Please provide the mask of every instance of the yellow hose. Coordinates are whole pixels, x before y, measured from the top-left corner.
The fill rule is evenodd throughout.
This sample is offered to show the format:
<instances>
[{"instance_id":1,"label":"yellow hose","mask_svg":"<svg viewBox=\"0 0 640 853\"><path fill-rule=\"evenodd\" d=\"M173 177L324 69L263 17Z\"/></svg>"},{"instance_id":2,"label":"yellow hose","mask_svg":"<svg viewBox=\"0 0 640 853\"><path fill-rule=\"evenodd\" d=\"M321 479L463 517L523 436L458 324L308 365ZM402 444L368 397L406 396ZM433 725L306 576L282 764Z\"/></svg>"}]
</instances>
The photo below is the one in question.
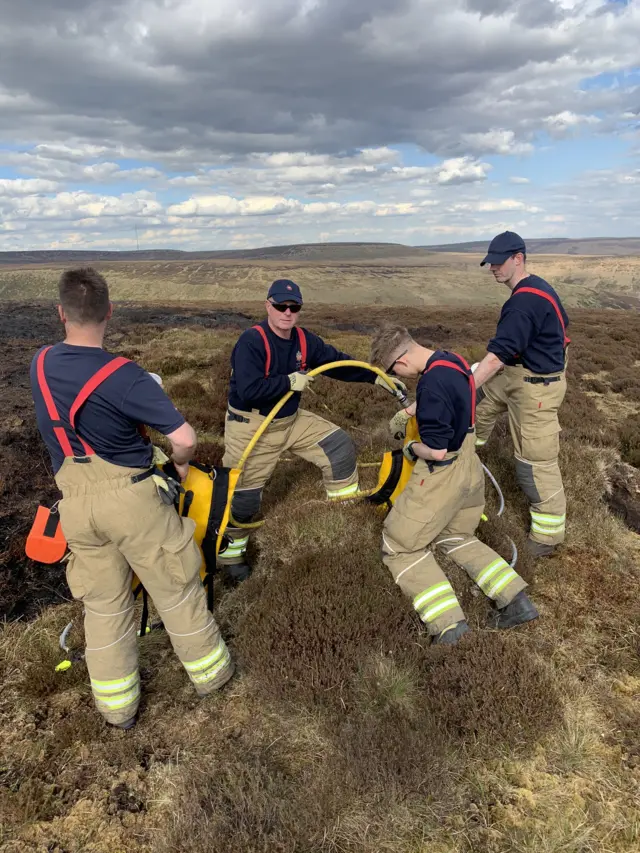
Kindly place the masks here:
<instances>
[{"instance_id":1,"label":"yellow hose","mask_svg":"<svg viewBox=\"0 0 640 853\"><path fill-rule=\"evenodd\" d=\"M292 395L294 391L288 391L275 405L261 424L247 446L234 470L238 472L237 481L251 453L262 436L275 417ZM366 362L351 360L344 360L325 364L308 371L308 376L315 376L332 369L343 367L350 367L368 369L382 378L387 385L391 393L396 394L398 388L384 371ZM237 523L229 511L229 523L240 529L252 529L262 526L265 520L249 523ZM229 489L228 506L230 507L233 496L234 487ZM366 496L375 490L371 490L367 492L360 492L350 498Z\"/></svg>"}]
</instances>

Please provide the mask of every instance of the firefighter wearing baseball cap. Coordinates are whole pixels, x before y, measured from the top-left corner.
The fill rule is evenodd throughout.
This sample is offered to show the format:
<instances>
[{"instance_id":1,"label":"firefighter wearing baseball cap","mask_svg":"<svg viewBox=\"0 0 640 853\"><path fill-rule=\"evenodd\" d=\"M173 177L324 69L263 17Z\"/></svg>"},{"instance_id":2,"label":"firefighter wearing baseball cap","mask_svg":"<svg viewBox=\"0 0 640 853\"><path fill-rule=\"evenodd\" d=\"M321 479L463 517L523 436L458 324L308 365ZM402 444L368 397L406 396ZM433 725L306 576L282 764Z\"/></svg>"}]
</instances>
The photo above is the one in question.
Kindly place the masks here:
<instances>
[{"instance_id":1,"label":"firefighter wearing baseball cap","mask_svg":"<svg viewBox=\"0 0 640 853\"><path fill-rule=\"evenodd\" d=\"M301 393L313 379L306 371L335 361L352 360L351 356L324 342L319 336L296 325L303 302L300 288L292 280L280 279L273 282L268 291L266 302L267 319L242 333L232 352L230 389L225 429L225 453L222 465L234 467L265 417L288 391L294 392L265 432L248 459L235 491L232 506L232 516L236 522L247 523L259 512L263 490L284 451L288 451L320 467L328 499L344 499L358 492L358 475L355 446L347 433L331 422L300 408ZM233 579L245 579L251 570L245 559L249 537L246 529L229 526L226 533L233 539L218 561ZM383 381L372 372L363 368L342 367L327 371L324 375L346 382L376 383L388 390ZM406 390L403 382L396 380L397 387Z\"/></svg>"},{"instance_id":2,"label":"firefighter wearing baseball cap","mask_svg":"<svg viewBox=\"0 0 640 853\"><path fill-rule=\"evenodd\" d=\"M485 358L475 367L474 376L478 390L477 446L482 447L488 441L498 415L507 412L514 449L517 479L530 505L531 523L528 544L535 557L549 556L565 538L566 501L562 478L558 462L560 426L557 413L566 393L565 367L569 340L566 333L569 320L557 292L543 279L526 270L526 247L522 237L508 230L493 238L481 266L488 264L496 281L507 286L511 293L502 309L495 336L489 342Z\"/></svg>"},{"instance_id":3,"label":"firefighter wearing baseball cap","mask_svg":"<svg viewBox=\"0 0 640 853\"><path fill-rule=\"evenodd\" d=\"M31 365L31 383L39 431L50 454L56 483L63 495L58 505L60 524L70 552L65 573L72 595L85 605L86 659L95 705L108 723L128 730L135 722L141 693L132 584L132 570L151 596L175 651L199 695L204 696L220 688L232 675L235 667L209 608L200 578L201 553L194 539L195 521L180 516L159 484L167 485L154 468L154 448L139 427L145 423L166 436L172 446L172 461L180 477L185 478L196 444L195 433L164 392L159 381L134 362L110 354L102 348L106 325L112 314L107 281L91 268L67 271L61 276L59 316L65 327L65 341L38 351Z\"/></svg>"},{"instance_id":4,"label":"firefighter wearing baseball cap","mask_svg":"<svg viewBox=\"0 0 640 853\"><path fill-rule=\"evenodd\" d=\"M409 598L436 644L454 645L469 628L453 587L437 562L434 552L439 551L462 567L493 604L489 622L492 627L509 628L536 619L539 613L525 592L526 583L501 556L476 538L475 533L484 509L484 478L482 466L475 452L475 387L472 372L465 360L456 353L430 350L416 343L404 327L388 326L378 331L372 341L370 361L382 367L389 375L398 374L404 378L419 378L416 400L407 413L416 416L420 440L407 441L403 451L415 464L409 480L385 519L382 540L383 560L403 592Z\"/></svg>"}]
</instances>

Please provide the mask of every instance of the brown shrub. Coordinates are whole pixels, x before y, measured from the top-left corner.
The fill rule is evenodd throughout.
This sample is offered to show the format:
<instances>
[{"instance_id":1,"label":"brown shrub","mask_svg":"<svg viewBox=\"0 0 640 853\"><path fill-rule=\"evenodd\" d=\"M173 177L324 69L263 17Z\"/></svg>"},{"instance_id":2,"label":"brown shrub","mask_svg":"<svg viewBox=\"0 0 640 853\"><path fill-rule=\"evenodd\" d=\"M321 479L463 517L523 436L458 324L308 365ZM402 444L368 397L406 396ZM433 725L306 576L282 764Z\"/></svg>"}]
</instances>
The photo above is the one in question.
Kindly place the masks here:
<instances>
[{"instance_id":1,"label":"brown shrub","mask_svg":"<svg viewBox=\"0 0 640 853\"><path fill-rule=\"evenodd\" d=\"M620 448L622 459L629 464L634 466L640 468L640 414L631 415L619 426L619 432Z\"/></svg>"}]
</instances>

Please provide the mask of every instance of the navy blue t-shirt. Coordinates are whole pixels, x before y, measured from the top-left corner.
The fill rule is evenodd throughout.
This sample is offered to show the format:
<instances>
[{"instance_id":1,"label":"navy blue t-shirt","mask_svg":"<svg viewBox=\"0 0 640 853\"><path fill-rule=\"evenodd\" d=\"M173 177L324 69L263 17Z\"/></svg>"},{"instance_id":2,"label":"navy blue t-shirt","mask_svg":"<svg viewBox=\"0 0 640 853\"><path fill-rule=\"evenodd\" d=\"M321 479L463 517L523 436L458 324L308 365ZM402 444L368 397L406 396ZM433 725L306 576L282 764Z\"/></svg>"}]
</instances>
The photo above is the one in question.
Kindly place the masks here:
<instances>
[{"instance_id":1,"label":"navy blue t-shirt","mask_svg":"<svg viewBox=\"0 0 640 853\"><path fill-rule=\"evenodd\" d=\"M535 275L529 275L515 287L502 309L495 337L490 340L487 349L508 366L520 364L537 374L545 375L563 371L565 364L564 332L556 311L548 299L536 294L518 292L524 288L534 288L549 294L556 302L562 314L566 329L570 322L555 290L543 279Z\"/></svg>"},{"instance_id":2,"label":"navy blue t-shirt","mask_svg":"<svg viewBox=\"0 0 640 853\"><path fill-rule=\"evenodd\" d=\"M229 397L229 406L242 411L258 410L265 416L290 389L289 374L301 370L301 356L298 332L294 328L290 339L284 339L275 334L265 320L259 324L266 332L270 347L271 357L269 376L265 378L266 350L262 335L254 328L245 330L237 341L231 356L231 375ZM354 360L351 356L326 343L314 333L304 330L307 343L307 370L335 361ZM362 368L334 368L322 374L343 381L373 383L377 377L373 372ZM295 414L299 407L301 394L296 391L278 413L278 419Z\"/></svg>"},{"instance_id":3,"label":"navy blue t-shirt","mask_svg":"<svg viewBox=\"0 0 640 853\"><path fill-rule=\"evenodd\" d=\"M153 446L138 432L138 424L148 425L166 436L184 424L185 420L156 381L134 361L119 368L94 391L76 415L76 432L100 458L117 465L135 468L147 468L152 463ZM69 411L82 387L102 367L117 357L100 348L80 346L59 343L51 348L45 356L44 371L49 388L63 423L69 424ZM31 364L30 376L38 427L52 459L55 474L64 460L64 454L53 432L51 421L37 380L36 355ZM73 450L80 456L85 455L82 447L69 428L67 432Z\"/></svg>"},{"instance_id":4,"label":"navy blue t-shirt","mask_svg":"<svg viewBox=\"0 0 640 853\"><path fill-rule=\"evenodd\" d=\"M461 360L453 353L439 350L430 358L418 383L416 400L417 404L416 415L421 441L432 449L455 452L462 446L471 425L472 411L472 400L469 380L466 375L451 367L440 366L430 367L437 361L443 360L453 362L466 370Z\"/></svg>"}]
</instances>

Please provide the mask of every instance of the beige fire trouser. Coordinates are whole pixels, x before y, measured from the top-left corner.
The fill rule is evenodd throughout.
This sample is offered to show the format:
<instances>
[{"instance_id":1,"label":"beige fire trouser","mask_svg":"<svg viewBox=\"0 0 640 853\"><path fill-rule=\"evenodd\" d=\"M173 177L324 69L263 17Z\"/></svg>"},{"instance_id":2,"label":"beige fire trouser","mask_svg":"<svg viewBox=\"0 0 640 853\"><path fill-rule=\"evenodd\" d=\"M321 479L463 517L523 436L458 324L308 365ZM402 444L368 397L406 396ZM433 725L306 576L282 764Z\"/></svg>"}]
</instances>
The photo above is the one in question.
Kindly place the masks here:
<instances>
[{"instance_id":1,"label":"beige fire trouser","mask_svg":"<svg viewBox=\"0 0 640 853\"><path fill-rule=\"evenodd\" d=\"M313 413L300 409L296 414L273 421L260 439L246 463L233 497L232 515L239 522L248 521L259 511L263 489L284 452L289 451L321 468L327 496L331 499L340 499L356 493L358 489L358 476L356 452L352 439L343 429ZM225 427L225 453L222 465L234 468L265 417L256 412L243 412L229 407ZM218 560L219 564L232 565L244 562L249 537L245 530L228 526L226 531L232 541Z\"/></svg>"},{"instance_id":2,"label":"beige fire trouser","mask_svg":"<svg viewBox=\"0 0 640 853\"><path fill-rule=\"evenodd\" d=\"M199 694L205 695L221 687L232 675L234 666L216 623L207 607L205 592L199 577L201 555L193 537L195 525L191 519L181 517L161 500L151 478L132 485L131 476L141 474L141 469L120 467L92 455L76 462L67 458L55 478L63 496L59 508L62 528L71 552L67 567L67 579L72 595L85 605L86 660L96 707L109 723L126 722L137 713L140 695L136 625L132 587L133 569L152 599L168 633L174 649Z\"/></svg>"},{"instance_id":3,"label":"beige fire trouser","mask_svg":"<svg viewBox=\"0 0 640 853\"><path fill-rule=\"evenodd\" d=\"M566 377L564 372L542 377L521 366L507 367L480 389L482 399L477 408L476 422L477 446L481 447L488 441L498 416L507 411L514 450L517 480L529 502L531 519L530 539L542 544L556 545L565 541L566 501L562 478L558 462L560 426L557 413L566 393Z\"/></svg>"},{"instance_id":4,"label":"beige fire trouser","mask_svg":"<svg viewBox=\"0 0 640 853\"><path fill-rule=\"evenodd\" d=\"M403 593L411 599L414 607L431 635L436 635L465 617L451 584L438 564L430 547L438 548L463 568L484 593L500 607L505 607L527 584L502 557L474 536L484 509L484 478L482 466L474 451L475 435L469 434L452 465L430 469L427 462L418 460L408 483L385 520L382 539L383 560Z\"/></svg>"}]
</instances>

